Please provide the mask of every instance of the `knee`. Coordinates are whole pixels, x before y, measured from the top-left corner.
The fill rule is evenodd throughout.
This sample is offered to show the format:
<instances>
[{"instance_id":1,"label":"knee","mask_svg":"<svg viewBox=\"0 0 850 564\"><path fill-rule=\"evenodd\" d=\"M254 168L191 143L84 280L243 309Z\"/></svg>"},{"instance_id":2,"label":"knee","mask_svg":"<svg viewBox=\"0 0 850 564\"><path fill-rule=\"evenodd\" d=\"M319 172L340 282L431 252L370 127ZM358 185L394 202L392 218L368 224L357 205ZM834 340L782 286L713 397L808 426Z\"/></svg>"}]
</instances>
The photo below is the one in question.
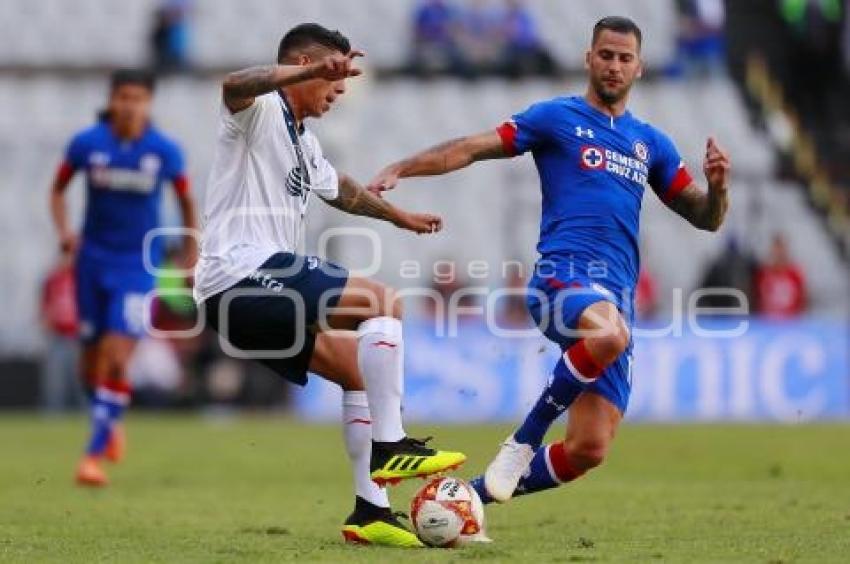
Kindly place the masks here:
<instances>
[{"instance_id":1,"label":"knee","mask_svg":"<svg viewBox=\"0 0 850 564\"><path fill-rule=\"evenodd\" d=\"M390 317L401 320L402 315L402 305L396 291L390 287L381 285L380 288L378 303L378 316Z\"/></svg>"},{"instance_id":2,"label":"knee","mask_svg":"<svg viewBox=\"0 0 850 564\"><path fill-rule=\"evenodd\" d=\"M629 332L625 327L618 323L611 330L600 336L588 340L588 348L592 350L593 355L598 359L604 360L606 364L612 362L628 349L630 338Z\"/></svg>"},{"instance_id":3,"label":"knee","mask_svg":"<svg viewBox=\"0 0 850 564\"><path fill-rule=\"evenodd\" d=\"M582 471L590 470L599 466L603 463L607 455L608 445L604 440L582 440L567 444L568 455L576 468Z\"/></svg>"}]
</instances>

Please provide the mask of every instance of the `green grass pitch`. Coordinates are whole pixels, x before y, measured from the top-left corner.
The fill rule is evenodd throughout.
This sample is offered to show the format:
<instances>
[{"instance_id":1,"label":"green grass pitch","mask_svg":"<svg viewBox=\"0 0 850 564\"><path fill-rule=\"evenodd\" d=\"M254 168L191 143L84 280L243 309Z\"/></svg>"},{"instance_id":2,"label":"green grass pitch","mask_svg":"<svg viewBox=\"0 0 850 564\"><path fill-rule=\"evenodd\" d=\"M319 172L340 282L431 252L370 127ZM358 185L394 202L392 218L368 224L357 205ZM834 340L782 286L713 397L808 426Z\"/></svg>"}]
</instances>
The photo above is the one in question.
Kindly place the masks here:
<instances>
[{"instance_id":1,"label":"green grass pitch","mask_svg":"<svg viewBox=\"0 0 850 564\"><path fill-rule=\"evenodd\" d=\"M747 426L625 425L606 464L582 480L557 491L516 500L507 505L488 508L489 530L495 544L454 550L392 550L342 545L339 526L352 506L349 474L338 427L306 425L281 417L253 416L218 418L131 415L128 426L130 451L126 462L110 470L113 485L100 492L72 487L71 474L85 429L83 418L51 419L16 415L0 417L0 562L276 562L293 560L336 562L544 562L850 562L850 425ZM496 426L419 427L413 431L436 435L438 444L464 450L471 457L461 476L480 470L509 429ZM404 510L419 480L392 490L395 508Z\"/></svg>"}]
</instances>

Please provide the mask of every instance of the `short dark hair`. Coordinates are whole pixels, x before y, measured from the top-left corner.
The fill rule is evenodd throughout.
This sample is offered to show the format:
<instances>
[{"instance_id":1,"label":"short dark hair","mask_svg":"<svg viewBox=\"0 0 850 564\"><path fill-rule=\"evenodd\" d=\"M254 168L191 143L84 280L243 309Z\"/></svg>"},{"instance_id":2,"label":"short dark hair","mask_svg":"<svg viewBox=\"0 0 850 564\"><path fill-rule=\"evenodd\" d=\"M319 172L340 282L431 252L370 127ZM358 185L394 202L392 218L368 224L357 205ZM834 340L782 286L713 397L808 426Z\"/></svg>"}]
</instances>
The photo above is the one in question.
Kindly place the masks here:
<instances>
[{"instance_id":1,"label":"short dark hair","mask_svg":"<svg viewBox=\"0 0 850 564\"><path fill-rule=\"evenodd\" d=\"M289 30L280 41L277 58L279 64L295 51L315 45L319 45L346 54L352 50L349 40L338 30L330 30L317 23L302 23Z\"/></svg>"},{"instance_id":2,"label":"short dark hair","mask_svg":"<svg viewBox=\"0 0 850 564\"><path fill-rule=\"evenodd\" d=\"M133 69L128 68L116 70L112 74L110 80L110 90L113 92L121 86L129 84L143 86L152 93L155 89L155 77L152 72L142 69Z\"/></svg>"},{"instance_id":3,"label":"short dark hair","mask_svg":"<svg viewBox=\"0 0 850 564\"><path fill-rule=\"evenodd\" d=\"M617 16L609 16L601 19L596 23L593 29L592 41L592 45L595 45L603 30L607 30L625 34L634 34L637 40L639 49L642 44L642 34L641 30L635 22L627 17Z\"/></svg>"}]
</instances>

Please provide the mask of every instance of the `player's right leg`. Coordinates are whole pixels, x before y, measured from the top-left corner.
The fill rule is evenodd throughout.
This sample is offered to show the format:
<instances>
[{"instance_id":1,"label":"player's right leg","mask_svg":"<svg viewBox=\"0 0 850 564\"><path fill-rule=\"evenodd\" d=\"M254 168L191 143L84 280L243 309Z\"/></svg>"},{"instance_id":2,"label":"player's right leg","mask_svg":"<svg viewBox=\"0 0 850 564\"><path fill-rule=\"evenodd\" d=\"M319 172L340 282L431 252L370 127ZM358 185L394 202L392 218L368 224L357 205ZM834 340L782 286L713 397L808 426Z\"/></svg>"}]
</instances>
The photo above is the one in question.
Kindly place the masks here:
<instances>
[{"instance_id":1,"label":"player's right leg","mask_svg":"<svg viewBox=\"0 0 850 564\"><path fill-rule=\"evenodd\" d=\"M567 335L558 341L564 346L564 351L555 368L548 384L522 424L503 444L499 452L485 472L483 482L486 495L501 503L511 498L522 476L526 471L551 424L590 386L602 375L606 368L618 359L629 346L630 336L625 322L614 304L590 293L576 292L575 298L568 298L556 312L559 318L576 319L568 310L577 307L569 301L574 300L580 304L592 302L580 311L577 322L565 324L571 329L578 329L578 335ZM481 489L481 480L472 483ZM547 331L547 336L553 335L551 331Z\"/></svg>"},{"instance_id":2,"label":"player's right leg","mask_svg":"<svg viewBox=\"0 0 850 564\"><path fill-rule=\"evenodd\" d=\"M424 477L457 468L467 459L463 453L436 450L427 446L426 441L408 437L403 427L401 408L403 393L404 347L401 318L401 305L392 290L379 283L363 278L351 277L347 282L336 304L327 310L325 329L356 329L358 337L357 356L359 370L364 382L372 419L372 433L371 478L380 485L393 484L412 477Z\"/></svg>"},{"instance_id":3,"label":"player's right leg","mask_svg":"<svg viewBox=\"0 0 850 564\"><path fill-rule=\"evenodd\" d=\"M367 398L357 364L358 339L352 331L317 334L309 368L311 372L339 385L343 391L342 420L344 441L353 472L355 495L354 511L344 521L342 532L346 542L397 547L423 547L422 543L398 518L391 508L386 490L371 480L370 467L372 443L372 419Z\"/></svg>"}]
</instances>

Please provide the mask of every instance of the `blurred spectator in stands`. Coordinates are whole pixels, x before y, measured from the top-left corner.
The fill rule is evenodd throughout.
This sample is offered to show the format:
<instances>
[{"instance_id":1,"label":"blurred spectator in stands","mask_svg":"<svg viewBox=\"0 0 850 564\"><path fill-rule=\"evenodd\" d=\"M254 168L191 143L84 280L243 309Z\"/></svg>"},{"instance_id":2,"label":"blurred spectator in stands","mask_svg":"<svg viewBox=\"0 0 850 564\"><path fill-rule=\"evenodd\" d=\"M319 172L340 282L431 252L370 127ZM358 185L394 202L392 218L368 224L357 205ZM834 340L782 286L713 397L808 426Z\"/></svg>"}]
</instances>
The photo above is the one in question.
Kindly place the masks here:
<instances>
[{"instance_id":1,"label":"blurred spectator in stands","mask_svg":"<svg viewBox=\"0 0 850 564\"><path fill-rule=\"evenodd\" d=\"M183 369L172 344L167 340L150 336L146 336L138 342L127 368L128 373L133 386L133 404L137 407L146 407L159 408L168 407L175 404L181 395L180 391L184 382L183 375Z\"/></svg>"},{"instance_id":2,"label":"blurred spectator in stands","mask_svg":"<svg viewBox=\"0 0 850 564\"><path fill-rule=\"evenodd\" d=\"M841 37L844 7L841 0L779 0L780 14L791 30L794 43L790 50L793 80L789 83L789 91L799 111L817 127L829 126L846 101L835 97L834 93L840 93L838 87L843 76L835 70L841 67Z\"/></svg>"},{"instance_id":3,"label":"blurred spectator in stands","mask_svg":"<svg viewBox=\"0 0 850 564\"><path fill-rule=\"evenodd\" d=\"M150 37L151 48L154 70L159 73L179 72L190 68L189 44L191 0L164 0L154 13L154 22Z\"/></svg>"},{"instance_id":4,"label":"blurred spectator in stands","mask_svg":"<svg viewBox=\"0 0 850 564\"><path fill-rule=\"evenodd\" d=\"M56 412L83 405L83 394L78 377L79 347L77 340L78 326L78 317L76 305L74 268L69 258L64 256L48 275L43 284L40 309L42 323L46 333L47 344L42 368L41 385L41 401L43 409L49 412Z\"/></svg>"},{"instance_id":5,"label":"blurred spectator in stands","mask_svg":"<svg viewBox=\"0 0 850 564\"><path fill-rule=\"evenodd\" d=\"M634 300L635 306L635 312L637 319L642 320L650 319L654 318L658 310L658 302L657 283L655 279L645 267L642 267L640 272L635 290Z\"/></svg>"},{"instance_id":6,"label":"blurred spectator in stands","mask_svg":"<svg viewBox=\"0 0 850 564\"><path fill-rule=\"evenodd\" d=\"M464 312L465 308L471 308L477 305L477 296L466 293L455 295L470 286L464 277L458 273L458 267L456 261L442 259L435 262L433 266L433 277L431 281L431 290L440 296L440 303L431 298L424 298L424 314L431 319L444 321L450 317L455 316L459 319L465 319L470 317L470 313Z\"/></svg>"},{"instance_id":7,"label":"blurred spectator in stands","mask_svg":"<svg viewBox=\"0 0 850 564\"><path fill-rule=\"evenodd\" d=\"M554 75L557 71L557 64L549 52L540 36L534 16L522 0L507 0L505 9L501 13L501 31L505 45L502 57L502 65L504 70L509 76L516 77L531 75Z\"/></svg>"},{"instance_id":8,"label":"blurred spectator in stands","mask_svg":"<svg viewBox=\"0 0 850 564\"><path fill-rule=\"evenodd\" d=\"M421 75L427 75L443 73L465 74L467 66L458 46L457 37L459 30L459 10L445 0L421 0L413 15L413 45L411 60L411 73Z\"/></svg>"},{"instance_id":9,"label":"blurred spectator in stands","mask_svg":"<svg viewBox=\"0 0 850 564\"><path fill-rule=\"evenodd\" d=\"M167 338L174 354L183 368L182 373L189 375L197 369L199 351L205 344L203 335L190 336L197 322L197 310L192 295L192 279L184 273L191 272L194 265L188 263L181 244L174 243L167 246L164 260L156 280L156 287L158 294L154 310L154 327L160 331L173 334L174 338Z\"/></svg>"},{"instance_id":10,"label":"blurred spectator in stands","mask_svg":"<svg viewBox=\"0 0 850 564\"><path fill-rule=\"evenodd\" d=\"M755 280L756 300L756 310L759 314L773 318L789 318L798 316L805 312L807 304L807 294L805 278L800 267L792 261L785 238L782 234L776 234L773 239L768 260L758 269Z\"/></svg>"},{"instance_id":11,"label":"blurred spectator in stands","mask_svg":"<svg viewBox=\"0 0 850 564\"><path fill-rule=\"evenodd\" d=\"M473 75L498 73L504 66L504 55L507 44L507 29L501 25L501 15L502 11L493 6L491 0L467 0L467 5L461 10L461 30L459 36L459 43L460 47Z\"/></svg>"},{"instance_id":12,"label":"blurred spectator in stands","mask_svg":"<svg viewBox=\"0 0 850 564\"><path fill-rule=\"evenodd\" d=\"M506 328L521 328L529 326L531 319L526 306L526 279L520 269L511 269L507 276L505 287L510 293L505 294L498 302L499 309L496 316L499 327Z\"/></svg>"},{"instance_id":13,"label":"blurred spectator in stands","mask_svg":"<svg viewBox=\"0 0 850 564\"><path fill-rule=\"evenodd\" d=\"M725 44L724 39L725 15L725 6L723 0L678 0L679 21L678 44L679 56L672 69L673 73L687 77L710 77L725 74Z\"/></svg>"},{"instance_id":14,"label":"blurred spectator in stands","mask_svg":"<svg viewBox=\"0 0 850 564\"><path fill-rule=\"evenodd\" d=\"M756 268L756 261L741 248L736 238L732 237L728 241L725 249L707 268L700 285L701 289L714 289L719 291L703 297L698 303L698 307L717 308L735 308L745 305L752 310L753 284L753 279ZM737 290L746 295L747 303L743 305L735 294L722 291L730 289Z\"/></svg>"}]
</instances>

